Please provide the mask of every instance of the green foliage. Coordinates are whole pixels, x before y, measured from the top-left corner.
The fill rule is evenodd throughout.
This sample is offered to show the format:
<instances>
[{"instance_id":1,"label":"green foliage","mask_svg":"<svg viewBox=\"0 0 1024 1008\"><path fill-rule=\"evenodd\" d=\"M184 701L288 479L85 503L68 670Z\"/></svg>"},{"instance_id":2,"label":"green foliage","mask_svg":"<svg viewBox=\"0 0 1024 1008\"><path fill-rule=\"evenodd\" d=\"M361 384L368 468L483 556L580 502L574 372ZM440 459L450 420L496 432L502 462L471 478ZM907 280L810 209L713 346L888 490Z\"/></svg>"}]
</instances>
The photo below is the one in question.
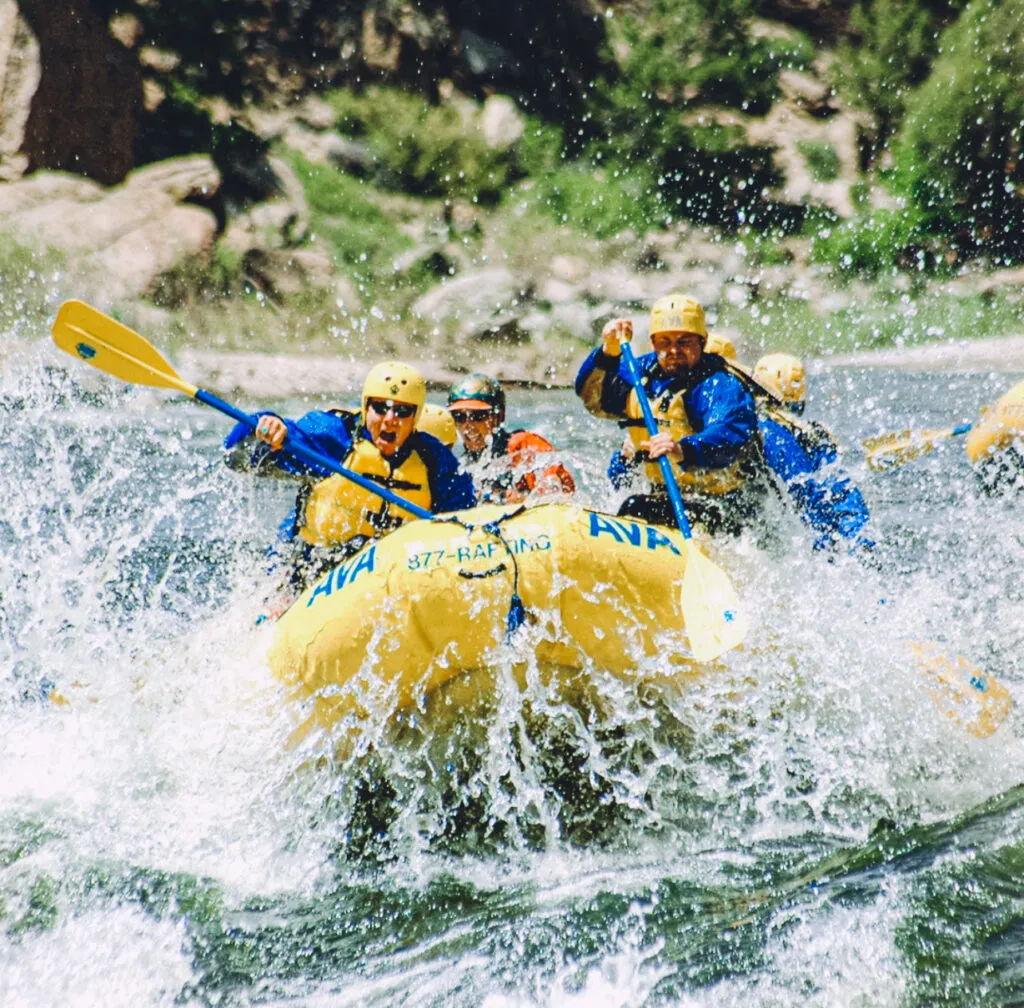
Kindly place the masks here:
<instances>
[{"instance_id":1,"label":"green foliage","mask_svg":"<svg viewBox=\"0 0 1024 1008\"><path fill-rule=\"evenodd\" d=\"M772 67L804 71L810 69L816 54L814 43L804 32L791 28L784 36L773 35L762 38L757 45L757 59L766 63Z\"/></svg>"},{"instance_id":2,"label":"green foliage","mask_svg":"<svg viewBox=\"0 0 1024 1008\"><path fill-rule=\"evenodd\" d=\"M862 180L851 185L849 193L851 201L855 209L859 213L865 213L868 209L870 205L871 191L871 185L867 182Z\"/></svg>"},{"instance_id":3,"label":"green foliage","mask_svg":"<svg viewBox=\"0 0 1024 1008\"><path fill-rule=\"evenodd\" d=\"M928 237L922 231L917 215L904 211L880 210L873 214L848 220L830 227L821 228L814 237L811 256L813 261L831 264L840 275L870 278L892 271L897 264L913 265L926 262L916 258L916 251Z\"/></svg>"},{"instance_id":4,"label":"green foliage","mask_svg":"<svg viewBox=\"0 0 1024 1008\"><path fill-rule=\"evenodd\" d=\"M749 0L653 0L643 9L612 21L612 40L629 46L629 52L622 66L624 87L647 97L653 104L720 103L755 113L766 112L775 96L778 66L773 58L777 45L754 39L750 32L751 6Z\"/></svg>"},{"instance_id":5,"label":"green foliage","mask_svg":"<svg viewBox=\"0 0 1024 1008\"><path fill-rule=\"evenodd\" d=\"M302 182L310 213L312 229L316 236L328 242L339 265L361 279L369 280L380 274L390 272L395 256L412 243L399 229L397 221L386 213L370 195L373 187L331 166L312 164L297 153L289 151L284 154Z\"/></svg>"},{"instance_id":6,"label":"green foliage","mask_svg":"<svg viewBox=\"0 0 1024 1008\"><path fill-rule=\"evenodd\" d=\"M594 167L585 158L557 169L536 179L532 193L535 203L561 224L566 224L594 239L610 238L629 228L641 234L658 223L657 188L643 166L627 171Z\"/></svg>"},{"instance_id":7,"label":"green foliage","mask_svg":"<svg viewBox=\"0 0 1024 1008\"><path fill-rule=\"evenodd\" d=\"M804 140L796 143L797 148L804 158L813 179L819 182L831 182L838 178L840 173L840 160L834 147L829 142Z\"/></svg>"},{"instance_id":8,"label":"green foliage","mask_svg":"<svg viewBox=\"0 0 1024 1008\"><path fill-rule=\"evenodd\" d=\"M212 303L227 297L240 295L248 292L244 274L242 257L228 249L218 245L211 260L207 263L190 257L159 277L151 299L158 306L173 309L196 303Z\"/></svg>"},{"instance_id":9,"label":"green foliage","mask_svg":"<svg viewBox=\"0 0 1024 1008\"><path fill-rule=\"evenodd\" d=\"M903 115L908 96L913 87L924 79L935 48L932 20L928 10L919 0L872 0L867 5L859 4L851 11L850 26L858 40L844 42L839 48L833 71L835 88L855 105L869 111L875 120L875 133L871 141L871 156L876 157L896 130Z\"/></svg>"},{"instance_id":10,"label":"green foliage","mask_svg":"<svg viewBox=\"0 0 1024 1008\"><path fill-rule=\"evenodd\" d=\"M42 873L33 881L29 891L28 905L21 919L13 923L9 929L10 933L16 935L28 931L50 930L58 923L59 911L56 900L57 890L54 882L48 874Z\"/></svg>"},{"instance_id":11,"label":"green foliage","mask_svg":"<svg viewBox=\"0 0 1024 1008\"><path fill-rule=\"evenodd\" d=\"M0 321L5 331L16 332L27 323L33 323L50 315L53 308L56 282L64 268L66 259L63 253L50 249L35 249L21 243L13 236L0 233Z\"/></svg>"},{"instance_id":12,"label":"green foliage","mask_svg":"<svg viewBox=\"0 0 1024 1008\"><path fill-rule=\"evenodd\" d=\"M1020 157L1024 138L1024 49L1024 0L974 0L940 39L941 55L936 59L931 76L909 101L904 127L898 142L896 184L914 205L929 229L944 236L960 256L984 251L993 256L1014 259L1024 256L1024 166Z\"/></svg>"},{"instance_id":13,"label":"green foliage","mask_svg":"<svg viewBox=\"0 0 1024 1008\"><path fill-rule=\"evenodd\" d=\"M527 117L525 131L518 144L518 153L520 168L527 177L537 177L554 170L567 163L567 158L563 133L560 127L542 122L532 117Z\"/></svg>"},{"instance_id":14,"label":"green foliage","mask_svg":"<svg viewBox=\"0 0 1024 1008\"><path fill-rule=\"evenodd\" d=\"M780 182L771 164L771 151L747 144L740 113L766 113L775 95L779 62L777 40L754 39L750 31L750 4L745 0L653 0L642 14L628 14L613 21L614 43L627 52L618 80L598 82L591 112L598 129L592 152L606 167L626 175L642 172L651 181L647 198L659 219L686 218L733 227L756 221L763 226L784 224L762 193ZM797 211L787 223L791 226L800 218ZM726 109L707 108L712 102Z\"/></svg>"},{"instance_id":15,"label":"green foliage","mask_svg":"<svg viewBox=\"0 0 1024 1008\"><path fill-rule=\"evenodd\" d=\"M376 179L381 185L420 196L470 199L487 203L496 203L503 190L519 172L514 149L500 151L489 148L473 120L474 108L470 105L445 104L434 106L421 96L398 89L374 86L359 92L338 89L327 96L338 114L337 128L344 134L362 139L376 155L380 166Z\"/></svg>"},{"instance_id":16,"label":"green foliage","mask_svg":"<svg viewBox=\"0 0 1024 1008\"><path fill-rule=\"evenodd\" d=\"M719 309L718 324L742 331L752 348L806 355L849 352L895 345L914 346L945 338L996 337L1020 332L1024 321L1024 303L1002 295L958 297L944 292L940 285L928 285L910 293L902 277L881 277L850 292L848 307L822 313L813 302L797 297L778 296L756 300L742 308L723 302Z\"/></svg>"}]
</instances>

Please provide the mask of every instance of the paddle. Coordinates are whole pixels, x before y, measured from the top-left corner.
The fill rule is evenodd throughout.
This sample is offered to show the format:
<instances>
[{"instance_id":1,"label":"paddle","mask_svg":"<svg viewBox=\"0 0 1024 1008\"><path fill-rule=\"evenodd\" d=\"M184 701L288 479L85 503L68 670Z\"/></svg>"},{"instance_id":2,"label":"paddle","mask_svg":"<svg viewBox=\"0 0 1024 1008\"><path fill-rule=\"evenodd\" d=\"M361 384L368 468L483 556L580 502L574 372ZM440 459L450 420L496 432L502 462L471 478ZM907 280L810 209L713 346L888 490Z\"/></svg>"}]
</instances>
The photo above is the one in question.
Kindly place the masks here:
<instances>
[{"instance_id":1,"label":"paddle","mask_svg":"<svg viewBox=\"0 0 1024 1008\"><path fill-rule=\"evenodd\" d=\"M747 631L735 591L727 575L700 551L693 539L682 499L669 458L661 455L658 461L680 531L684 537L686 550L686 565L681 586L680 599L686 628L694 658L701 662L713 660L726 651L742 643ZM621 355L641 408L648 433L653 436L659 431L629 341L622 341Z\"/></svg>"},{"instance_id":2,"label":"paddle","mask_svg":"<svg viewBox=\"0 0 1024 1008\"><path fill-rule=\"evenodd\" d=\"M71 300L62 305L52 327L52 335L58 347L94 367L128 383L175 389L255 430L259 418L238 409L209 392L183 380L153 346L136 332L81 301ZM296 459L338 474L388 502L401 508L420 518L430 520L434 517L430 512L313 450L286 441L283 449Z\"/></svg>"},{"instance_id":3,"label":"paddle","mask_svg":"<svg viewBox=\"0 0 1024 1008\"><path fill-rule=\"evenodd\" d=\"M1005 686L959 656L952 657L942 651L934 644L908 641L906 644L919 669L923 672L934 701L941 711L976 737L985 738L994 733L1006 719L1012 707L1012 697Z\"/></svg>"},{"instance_id":4,"label":"paddle","mask_svg":"<svg viewBox=\"0 0 1024 1008\"><path fill-rule=\"evenodd\" d=\"M884 471L894 468L932 451L943 441L949 438L967 433L972 429L973 424L965 424L954 428L924 430L916 432L909 430L874 436L863 440L862 445L866 452L866 460L869 467L877 471Z\"/></svg>"}]
</instances>

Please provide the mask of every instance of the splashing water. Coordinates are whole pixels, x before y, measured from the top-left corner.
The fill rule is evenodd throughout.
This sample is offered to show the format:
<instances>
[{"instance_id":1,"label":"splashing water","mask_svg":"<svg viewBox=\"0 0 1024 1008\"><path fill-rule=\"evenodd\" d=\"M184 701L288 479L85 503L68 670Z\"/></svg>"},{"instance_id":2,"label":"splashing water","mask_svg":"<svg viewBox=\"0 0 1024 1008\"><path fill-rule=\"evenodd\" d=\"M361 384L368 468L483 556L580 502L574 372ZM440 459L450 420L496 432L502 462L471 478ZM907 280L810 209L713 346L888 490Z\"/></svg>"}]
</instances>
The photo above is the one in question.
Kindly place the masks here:
<instances>
[{"instance_id":1,"label":"splashing water","mask_svg":"<svg viewBox=\"0 0 1024 1008\"><path fill-rule=\"evenodd\" d=\"M1014 956L1019 951L1024 760L1018 712L994 737L977 740L936 710L905 645L930 640L978 665L1017 692L1021 681L1024 533L1018 501L980 498L955 444L884 476L849 462L871 503L887 560L879 571L813 554L800 523L783 514L772 546L745 539L713 546L750 612L750 639L697 684L671 683L656 660L630 683L595 669L582 696L566 698L529 661L529 628L496 657L484 689L440 693L411 717L367 723L345 753L323 738L289 749L295 716L265 665L270 629L254 625L265 589L262 551L290 500L290 488L230 474L218 462L222 421L198 408L72 370L45 349L0 380L3 501L0 530L0 1004L536 1005L1001 1003L1021 994ZM1001 390L980 378L871 376L875 407L858 397L866 376L838 369L819 376L809 407L852 447L865 433L969 417ZM568 394L518 393L509 405L516 422L550 436L565 451L589 503L614 508L603 470L620 432L585 415Z\"/></svg>"}]
</instances>

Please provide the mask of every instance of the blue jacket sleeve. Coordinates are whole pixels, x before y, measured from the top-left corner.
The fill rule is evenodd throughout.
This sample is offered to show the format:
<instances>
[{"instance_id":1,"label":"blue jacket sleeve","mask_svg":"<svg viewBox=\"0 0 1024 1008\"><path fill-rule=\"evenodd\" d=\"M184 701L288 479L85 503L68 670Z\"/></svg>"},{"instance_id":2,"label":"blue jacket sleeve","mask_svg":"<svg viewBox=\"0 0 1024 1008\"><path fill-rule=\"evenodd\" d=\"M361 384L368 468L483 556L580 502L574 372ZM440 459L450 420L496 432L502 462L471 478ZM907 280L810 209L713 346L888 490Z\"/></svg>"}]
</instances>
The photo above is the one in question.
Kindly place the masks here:
<instances>
[{"instance_id":1,"label":"blue jacket sleeve","mask_svg":"<svg viewBox=\"0 0 1024 1008\"><path fill-rule=\"evenodd\" d=\"M870 513L861 493L847 474L835 465L825 466L806 452L792 433L770 419L762 418L760 423L766 459L770 467L785 483L788 491L800 510L802 521L820 533L815 545L819 548L832 545L836 536L848 540L856 540L857 544L869 547L874 544L858 535L869 521Z\"/></svg>"},{"instance_id":2,"label":"blue jacket sleeve","mask_svg":"<svg viewBox=\"0 0 1024 1008\"><path fill-rule=\"evenodd\" d=\"M740 380L723 370L711 375L685 395L685 402L688 414L697 432L680 440L686 463L706 468L718 468L730 465L757 430L757 416L753 399Z\"/></svg>"},{"instance_id":3,"label":"blue jacket sleeve","mask_svg":"<svg viewBox=\"0 0 1024 1008\"><path fill-rule=\"evenodd\" d=\"M458 511L474 506L476 502L476 496L471 476L461 468L458 460L448 447L431 435L418 431L414 436L418 439L416 446L427 465L430 484L432 506L431 510L435 513Z\"/></svg>"},{"instance_id":4,"label":"blue jacket sleeve","mask_svg":"<svg viewBox=\"0 0 1024 1008\"><path fill-rule=\"evenodd\" d=\"M607 470L607 476L612 485L616 490L620 490L628 484L634 471L627 462L621 450L612 453Z\"/></svg>"},{"instance_id":5,"label":"blue jacket sleeve","mask_svg":"<svg viewBox=\"0 0 1024 1008\"><path fill-rule=\"evenodd\" d=\"M297 421L283 418L289 432L284 447L276 452L254 437L248 425L238 424L227 436L223 445L229 454L228 461L232 468L247 470L263 475L276 475L326 477L333 471L318 465L308 464L293 457L288 453L288 444L299 445L342 463L352 446L353 436L350 427L351 421L340 415L324 411L311 411Z\"/></svg>"}]
</instances>

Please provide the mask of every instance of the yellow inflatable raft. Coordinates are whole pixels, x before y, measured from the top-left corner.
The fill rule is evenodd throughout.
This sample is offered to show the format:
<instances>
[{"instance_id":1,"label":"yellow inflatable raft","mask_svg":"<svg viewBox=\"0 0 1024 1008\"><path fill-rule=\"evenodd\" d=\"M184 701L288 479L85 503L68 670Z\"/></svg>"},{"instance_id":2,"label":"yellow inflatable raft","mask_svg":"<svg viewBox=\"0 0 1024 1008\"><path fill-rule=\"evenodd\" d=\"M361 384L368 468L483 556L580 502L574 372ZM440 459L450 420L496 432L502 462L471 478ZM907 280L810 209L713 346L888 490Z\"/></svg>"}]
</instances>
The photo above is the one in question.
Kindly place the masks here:
<instances>
[{"instance_id":1,"label":"yellow inflatable raft","mask_svg":"<svg viewBox=\"0 0 1024 1008\"><path fill-rule=\"evenodd\" d=\"M529 649L541 667L573 671L596 667L632 679L640 662L654 655L663 656L665 671L674 676L695 666L689 654L678 589L687 560L679 532L558 502L531 508L487 505L434 521L415 521L370 544L311 586L278 621L270 658L273 671L303 703L306 717L301 734L312 728L328 729L344 717L405 710L420 704L432 691L473 670L485 670L506 640L507 617L516 588L526 609L526 622L508 646Z\"/></svg>"},{"instance_id":2,"label":"yellow inflatable raft","mask_svg":"<svg viewBox=\"0 0 1024 1008\"><path fill-rule=\"evenodd\" d=\"M1017 439L1024 440L1024 380L1005 393L993 406L985 408L978 423L967 433L966 452L970 461L976 464L1008 447Z\"/></svg>"}]
</instances>

